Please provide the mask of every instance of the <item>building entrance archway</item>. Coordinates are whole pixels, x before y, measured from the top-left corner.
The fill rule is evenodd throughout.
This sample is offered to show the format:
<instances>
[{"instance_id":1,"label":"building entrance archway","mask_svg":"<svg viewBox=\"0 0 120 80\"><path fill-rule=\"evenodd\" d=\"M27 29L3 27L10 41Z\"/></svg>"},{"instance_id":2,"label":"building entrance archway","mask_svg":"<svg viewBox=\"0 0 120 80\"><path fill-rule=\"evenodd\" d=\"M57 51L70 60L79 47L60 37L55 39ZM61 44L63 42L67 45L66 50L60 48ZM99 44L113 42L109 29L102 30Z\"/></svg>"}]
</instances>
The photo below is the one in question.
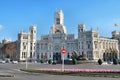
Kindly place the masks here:
<instances>
[{"instance_id":1,"label":"building entrance archway","mask_svg":"<svg viewBox=\"0 0 120 80\"><path fill-rule=\"evenodd\" d=\"M54 50L53 55L53 61L57 61L55 62L59 63L61 62L61 48L59 44L55 44L53 50Z\"/></svg>"},{"instance_id":2,"label":"building entrance archway","mask_svg":"<svg viewBox=\"0 0 120 80\"><path fill-rule=\"evenodd\" d=\"M53 61L57 61L55 62L59 63L61 62L61 53L59 52L54 52L53 55Z\"/></svg>"},{"instance_id":3,"label":"building entrance archway","mask_svg":"<svg viewBox=\"0 0 120 80\"><path fill-rule=\"evenodd\" d=\"M113 61L113 59L117 59L118 58L117 51L113 50L105 50L107 51L103 53L103 60L106 61Z\"/></svg>"}]
</instances>

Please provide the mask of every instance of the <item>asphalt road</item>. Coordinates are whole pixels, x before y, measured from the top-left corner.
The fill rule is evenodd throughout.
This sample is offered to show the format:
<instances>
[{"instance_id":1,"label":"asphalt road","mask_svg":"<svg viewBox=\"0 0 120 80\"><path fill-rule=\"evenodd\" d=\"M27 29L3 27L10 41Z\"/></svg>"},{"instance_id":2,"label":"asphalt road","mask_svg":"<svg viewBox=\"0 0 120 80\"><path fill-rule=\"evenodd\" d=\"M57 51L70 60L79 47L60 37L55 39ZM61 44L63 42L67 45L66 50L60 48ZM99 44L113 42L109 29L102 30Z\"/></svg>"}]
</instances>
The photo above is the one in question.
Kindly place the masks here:
<instances>
[{"instance_id":1,"label":"asphalt road","mask_svg":"<svg viewBox=\"0 0 120 80\"><path fill-rule=\"evenodd\" d=\"M7 74L16 75L13 77L0 77L0 80L119 80L120 78L116 78L100 77L87 77L77 76L61 75L52 75L40 73L29 73L21 71L18 69L25 68L25 64L24 63L20 64L20 63L18 64L0 64L0 74ZM65 68L74 68L89 69L120 69L120 65L104 65L100 66L95 64L82 64L78 65L65 65ZM33 64L28 64L28 68L61 68L61 64L54 65L44 64L37 64L31 63Z\"/></svg>"}]
</instances>

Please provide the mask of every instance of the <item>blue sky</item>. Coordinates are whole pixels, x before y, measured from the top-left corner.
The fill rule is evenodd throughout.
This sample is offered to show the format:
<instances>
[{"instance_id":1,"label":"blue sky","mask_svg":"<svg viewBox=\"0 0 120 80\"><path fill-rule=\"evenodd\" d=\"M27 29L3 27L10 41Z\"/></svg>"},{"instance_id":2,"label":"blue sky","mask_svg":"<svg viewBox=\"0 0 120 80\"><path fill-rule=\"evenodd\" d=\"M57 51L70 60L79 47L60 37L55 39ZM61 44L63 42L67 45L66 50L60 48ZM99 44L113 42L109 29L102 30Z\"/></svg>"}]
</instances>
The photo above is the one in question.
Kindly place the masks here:
<instances>
[{"instance_id":1,"label":"blue sky","mask_svg":"<svg viewBox=\"0 0 120 80\"><path fill-rule=\"evenodd\" d=\"M48 34L51 26L53 25L53 15L56 10L62 9L64 14L64 21L67 31L68 34L74 33L77 38L77 25L80 23L85 23L86 25L87 30L90 30L92 27L95 31L98 27L100 34L100 36L109 37L111 37L111 31L115 30L119 30L120 32L120 28L119 26L115 28L114 25L114 23L116 23L120 24L120 0L0 0L0 39L4 38L3 37L7 38L11 38L13 41L17 40L17 35L20 30L28 31L30 25L34 24L37 25L37 39L40 39L40 35L43 34Z\"/></svg>"}]
</instances>

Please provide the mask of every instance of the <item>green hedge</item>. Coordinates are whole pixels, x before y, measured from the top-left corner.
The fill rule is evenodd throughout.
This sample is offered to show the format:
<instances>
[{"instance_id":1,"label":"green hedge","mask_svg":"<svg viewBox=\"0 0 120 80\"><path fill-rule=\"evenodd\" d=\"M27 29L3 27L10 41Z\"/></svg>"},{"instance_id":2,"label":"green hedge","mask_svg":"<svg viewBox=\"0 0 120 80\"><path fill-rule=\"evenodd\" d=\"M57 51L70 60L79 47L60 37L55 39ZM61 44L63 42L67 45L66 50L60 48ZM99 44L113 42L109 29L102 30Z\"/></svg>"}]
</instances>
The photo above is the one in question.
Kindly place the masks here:
<instances>
[{"instance_id":1,"label":"green hedge","mask_svg":"<svg viewBox=\"0 0 120 80\"><path fill-rule=\"evenodd\" d=\"M103 63L101 59L99 59L98 62L99 66L100 65Z\"/></svg>"},{"instance_id":2,"label":"green hedge","mask_svg":"<svg viewBox=\"0 0 120 80\"><path fill-rule=\"evenodd\" d=\"M52 60L48 60L48 63L51 64L52 64Z\"/></svg>"},{"instance_id":3,"label":"green hedge","mask_svg":"<svg viewBox=\"0 0 120 80\"><path fill-rule=\"evenodd\" d=\"M77 60L75 59L76 58L72 59L72 61L74 65L77 64Z\"/></svg>"},{"instance_id":4,"label":"green hedge","mask_svg":"<svg viewBox=\"0 0 120 80\"><path fill-rule=\"evenodd\" d=\"M118 64L118 60L117 59L113 59L113 64L116 65Z\"/></svg>"}]
</instances>

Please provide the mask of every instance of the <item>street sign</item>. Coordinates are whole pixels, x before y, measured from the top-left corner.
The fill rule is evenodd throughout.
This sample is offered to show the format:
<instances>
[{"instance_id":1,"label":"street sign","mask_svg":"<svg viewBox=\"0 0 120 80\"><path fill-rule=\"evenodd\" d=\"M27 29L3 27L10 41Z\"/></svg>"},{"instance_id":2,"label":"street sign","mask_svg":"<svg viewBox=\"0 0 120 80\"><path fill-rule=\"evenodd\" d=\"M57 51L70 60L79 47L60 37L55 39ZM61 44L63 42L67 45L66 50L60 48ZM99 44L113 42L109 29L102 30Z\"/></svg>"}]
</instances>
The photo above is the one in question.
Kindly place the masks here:
<instances>
[{"instance_id":1,"label":"street sign","mask_svg":"<svg viewBox=\"0 0 120 80\"><path fill-rule=\"evenodd\" d=\"M64 56L66 53L67 52L65 48L64 47L61 51L62 55L62 71L64 71Z\"/></svg>"},{"instance_id":2,"label":"street sign","mask_svg":"<svg viewBox=\"0 0 120 80\"><path fill-rule=\"evenodd\" d=\"M64 47L61 51L62 54L66 54L66 52L67 52L65 48Z\"/></svg>"}]
</instances>

